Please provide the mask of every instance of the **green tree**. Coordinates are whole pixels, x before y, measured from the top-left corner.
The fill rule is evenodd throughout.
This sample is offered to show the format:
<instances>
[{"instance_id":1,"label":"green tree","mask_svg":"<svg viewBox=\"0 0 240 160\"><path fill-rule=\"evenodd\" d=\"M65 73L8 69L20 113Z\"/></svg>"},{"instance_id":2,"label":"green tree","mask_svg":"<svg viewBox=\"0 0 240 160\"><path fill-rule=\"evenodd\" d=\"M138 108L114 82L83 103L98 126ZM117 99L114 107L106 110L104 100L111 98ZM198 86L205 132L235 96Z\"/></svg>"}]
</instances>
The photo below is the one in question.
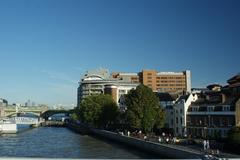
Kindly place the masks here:
<instances>
[{"instance_id":1,"label":"green tree","mask_svg":"<svg viewBox=\"0 0 240 160\"><path fill-rule=\"evenodd\" d=\"M240 127L235 127L231 129L228 134L228 140L231 144L232 143L240 145Z\"/></svg>"},{"instance_id":2,"label":"green tree","mask_svg":"<svg viewBox=\"0 0 240 160\"><path fill-rule=\"evenodd\" d=\"M118 112L118 108L116 104L110 95L106 95L100 94L102 95L92 95L85 98L81 103L79 109L79 116L81 121L90 125L90 126L99 127L106 127L111 124L113 124L117 116Z\"/></svg>"},{"instance_id":3,"label":"green tree","mask_svg":"<svg viewBox=\"0 0 240 160\"><path fill-rule=\"evenodd\" d=\"M165 119L165 115L164 110L160 107L159 107L155 109L156 115L154 116L156 116L155 120L156 118L155 123L155 127L156 129L160 129L164 127Z\"/></svg>"},{"instance_id":4,"label":"green tree","mask_svg":"<svg viewBox=\"0 0 240 160\"><path fill-rule=\"evenodd\" d=\"M125 98L127 108L126 115L128 125L130 128L141 129L145 132L149 132L153 129L154 125L157 125L158 127L162 126L164 119L164 112L160 109L159 102L159 101L155 94L154 94L150 88L144 85L139 85L136 89L132 90L126 96L126 100Z\"/></svg>"}]
</instances>

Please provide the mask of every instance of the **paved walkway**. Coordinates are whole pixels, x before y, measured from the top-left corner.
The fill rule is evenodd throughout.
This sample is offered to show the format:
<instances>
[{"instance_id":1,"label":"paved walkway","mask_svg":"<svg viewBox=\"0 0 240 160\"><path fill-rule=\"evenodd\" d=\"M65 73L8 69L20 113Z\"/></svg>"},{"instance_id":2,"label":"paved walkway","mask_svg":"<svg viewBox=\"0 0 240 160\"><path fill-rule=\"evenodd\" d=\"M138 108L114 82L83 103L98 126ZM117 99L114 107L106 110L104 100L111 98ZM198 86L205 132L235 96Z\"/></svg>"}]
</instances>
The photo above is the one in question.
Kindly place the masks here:
<instances>
[{"instance_id":1,"label":"paved walkway","mask_svg":"<svg viewBox=\"0 0 240 160\"><path fill-rule=\"evenodd\" d=\"M204 156L205 155L214 155L215 157L224 158L240 158L240 155L228 153L224 151L220 150L218 154L216 154L216 150L212 150L206 151L203 150L203 146L199 145L187 144L181 144L165 143L159 143L158 141L158 137L151 137L146 140L150 143L160 144L163 145L173 148L180 149L191 152L199 154ZM131 136L132 137L143 140L145 139L143 137ZM214 153L211 152L213 151Z\"/></svg>"}]
</instances>

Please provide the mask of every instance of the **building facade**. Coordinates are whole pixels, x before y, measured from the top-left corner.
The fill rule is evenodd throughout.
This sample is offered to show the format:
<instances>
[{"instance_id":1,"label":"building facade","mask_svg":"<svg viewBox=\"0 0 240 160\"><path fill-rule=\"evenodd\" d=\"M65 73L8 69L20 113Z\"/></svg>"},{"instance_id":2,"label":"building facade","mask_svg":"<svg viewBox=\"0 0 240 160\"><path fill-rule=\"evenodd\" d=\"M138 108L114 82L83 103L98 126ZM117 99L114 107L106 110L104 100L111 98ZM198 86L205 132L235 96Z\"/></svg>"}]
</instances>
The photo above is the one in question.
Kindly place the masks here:
<instances>
[{"instance_id":1,"label":"building facade","mask_svg":"<svg viewBox=\"0 0 240 160\"><path fill-rule=\"evenodd\" d=\"M2 98L0 98L0 117L4 117L5 115L5 109L8 105L8 101Z\"/></svg>"},{"instance_id":2,"label":"building facade","mask_svg":"<svg viewBox=\"0 0 240 160\"><path fill-rule=\"evenodd\" d=\"M183 95L179 97L174 105L174 135L177 136L186 136L187 134L187 113L189 106L193 103L191 102L195 102L198 98L197 94L186 94L188 95Z\"/></svg>"},{"instance_id":3,"label":"building facade","mask_svg":"<svg viewBox=\"0 0 240 160\"><path fill-rule=\"evenodd\" d=\"M156 93L157 98L158 96L160 106L162 107L165 113L165 121L164 128L166 129L173 134L174 134L174 105L177 99L177 95L175 95L168 93L162 93L158 92L160 93Z\"/></svg>"},{"instance_id":4,"label":"building facade","mask_svg":"<svg viewBox=\"0 0 240 160\"><path fill-rule=\"evenodd\" d=\"M177 93L181 93L186 92L190 93L191 91L191 72L188 70L181 72L158 72L155 70L143 70L142 72L136 73L127 73L115 72L111 74L112 78L117 78L115 79L123 80L134 83L140 83L145 85L151 88L155 92L160 92Z\"/></svg>"},{"instance_id":5,"label":"building facade","mask_svg":"<svg viewBox=\"0 0 240 160\"><path fill-rule=\"evenodd\" d=\"M87 72L87 74L83 77L79 83L78 92L78 107L80 104L81 100L85 98L90 95L103 94L107 94L111 95L114 101L121 107L121 100L123 97L123 95L127 94L131 89L135 89L137 87L138 83L132 83L127 81L115 79L111 78L107 73L106 75L106 70L102 70L98 71L92 72Z\"/></svg>"},{"instance_id":6,"label":"building facade","mask_svg":"<svg viewBox=\"0 0 240 160\"><path fill-rule=\"evenodd\" d=\"M200 95L200 96L196 102L192 103L188 110L187 115L187 126L188 134L193 135L199 137L212 137L216 138L223 137L227 137L228 131L232 128L236 126L240 127L240 76L238 75L228 80L228 85L220 89L218 87L216 90L216 84L214 87L210 87L214 90L210 90Z\"/></svg>"}]
</instances>

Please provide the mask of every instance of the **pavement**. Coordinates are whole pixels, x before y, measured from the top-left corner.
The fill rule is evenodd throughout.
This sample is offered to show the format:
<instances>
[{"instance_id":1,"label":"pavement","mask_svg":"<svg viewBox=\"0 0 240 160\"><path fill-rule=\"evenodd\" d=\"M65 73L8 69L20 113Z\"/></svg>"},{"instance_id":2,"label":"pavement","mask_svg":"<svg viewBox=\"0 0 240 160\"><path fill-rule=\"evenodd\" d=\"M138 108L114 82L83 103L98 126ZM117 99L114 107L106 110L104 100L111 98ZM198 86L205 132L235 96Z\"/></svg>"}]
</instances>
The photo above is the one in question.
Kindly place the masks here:
<instances>
[{"instance_id":1,"label":"pavement","mask_svg":"<svg viewBox=\"0 0 240 160\"><path fill-rule=\"evenodd\" d=\"M152 143L164 145L174 148L178 149L187 150L190 152L196 153L202 155L206 157L210 157L208 156L211 155L212 159L217 158L240 158L240 155L229 153L223 150L218 150L218 152L217 153L217 149L213 149L205 150L203 149L203 145L189 144L183 144L179 143L175 144L173 143L169 143L163 142L165 143L159 143L158 141L158 137L149 137L148 136L147 141ZM138 138L140 137L132 136L135 138L144 139L142 138ZM205 159L204 157L203 159Z\"/></svg>"}]
</instances>

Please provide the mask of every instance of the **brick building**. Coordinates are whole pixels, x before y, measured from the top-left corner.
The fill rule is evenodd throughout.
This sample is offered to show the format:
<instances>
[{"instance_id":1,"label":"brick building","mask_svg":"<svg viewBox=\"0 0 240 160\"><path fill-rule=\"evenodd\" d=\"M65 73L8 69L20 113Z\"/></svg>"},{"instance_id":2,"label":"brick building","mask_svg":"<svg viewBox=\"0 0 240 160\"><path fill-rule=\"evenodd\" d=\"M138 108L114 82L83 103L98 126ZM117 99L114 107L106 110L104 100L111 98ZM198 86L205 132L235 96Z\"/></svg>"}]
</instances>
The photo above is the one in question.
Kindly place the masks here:
<instances>
[{"instance_id":1,"label":"brick building","mask_svg":"<svg viewBox=\"0 0 240 160\"><path fill-rule=\"evenodd\" d=\"M127 73L115 72L111 74L112 78L113 78L130 82L135 83L140 83L145 85L151 88L155 92L160 92L177 93L181 93L186 92L190 93L191 91L191 72L187 70L182 72L158 72L155 70L143 70L142 72L136 73Z\"/></svg>"}]
</instances>

